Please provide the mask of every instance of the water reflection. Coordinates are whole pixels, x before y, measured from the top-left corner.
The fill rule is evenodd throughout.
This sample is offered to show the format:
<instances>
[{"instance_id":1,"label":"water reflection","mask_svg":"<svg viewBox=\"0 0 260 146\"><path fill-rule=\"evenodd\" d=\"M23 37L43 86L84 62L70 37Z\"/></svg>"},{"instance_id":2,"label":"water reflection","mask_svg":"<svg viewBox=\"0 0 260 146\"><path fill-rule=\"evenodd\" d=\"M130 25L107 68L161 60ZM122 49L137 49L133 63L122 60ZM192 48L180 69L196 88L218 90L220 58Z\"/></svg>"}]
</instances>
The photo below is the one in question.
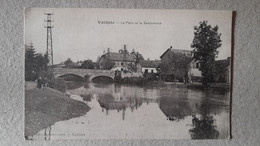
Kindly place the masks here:
<instances>
[{"instance_id":1,"label":"water reflection","mask_svg":"<svg viewBox=\"0 0 260 146\"><path fill-rule=\"evenodd\" d=\"M192 139L215 139L219 137L219 131L217 129L215 122L215 120L212 115L203 115L199 118L196 116L192 116L192 124L193 128L189 130L189 132L191 136Z\"/></svg>"},{"instance_id":2,"label":"water reflection","mask_svg":"<svg viewBox=\"0 0 260 146\"><path fill-rule=\"evenodd\" d=\"M51 126L47 128L44 130L44 139L46 140L50 140L51 138Z\"/></svg>"},{"instance_id":3,"label":"water reflection","mask_svg":"<svg viewBox=\"0 0 260 146\"><path fill-rule=\"evenodd\" d=\"M81 94L78 96L82 97L83 100L87 102L90 102L93 97L93 95L91 94Z\"/></svg>"},{"instance_id":4,"label":"water reflection","mask_svg":"<svg viewBox=\"0 0 260 146\"><path fill-rule=\"evenodd\" d=\"M76 89L84 85L84 82L80 81L64 81L64 83L66 87L67 90L74 89Z\"/></svg>"},{"instance_id":5,"label":"water reflection","mask_svg":"<svg viewBox=\"0 0 260 146\"><path fill-rule=\"evenodd\" d=\"M160 108L167 118L167 120L174 121L178 121L185 118L185 117L190 115L191 113L191 109L188 103L189 102L181 101L177 100L179 99L174 99L171 97L163 97L160 99L159 106Z\"/></svg>"},{"instance_id":6,"label":"water reflection","mask_svg":"<svg viewBox=\"0 0 260 146\"><path fill-rule=\"evenodd\" d=\"M108 115L109 110L117 110L119 113L122 109L122 117L123 121L125 117L125 112L126 108L130 108L132 112L136 109L142 105L143 101L143 99L142 98L134 97L127 97L119 95L120 96L113 96L112 94L108 93L98 93L97 95L98 101L101 107L102 107L102 112L105 108L106 112L106 115ZM116 92L114 93L118 93L120 92ZM119 89L114 89L116 90L120 89L118 88ZM126 98L123 98L124 97Z\"/></svg>"},{"instance_id":7,"label":"water reflection","mask_svg":"<svg viewBox=\"0 0 260 146\"><path fill-rule=\"evenodd\" d=\"M154 87L150 86L146 87L134 86L129 86L114 84L110 84L88 83L80 87L71 89L67 91L69 94L77 96L83 101L91 107L91 109L85 116L61 122L51 127L56 130L51 130L57 135L67 133L70 135L70 133L76 133L79 131L84 133L86 139L97 138L110 138L114 139L121 138L127 138L134 139L145 138L149 139L153 138L157 139L168 138L190 138L194 139L211 138L224 138L228 136L228 129L229 96L229 92L221 90L205 90L182 88L178 88L170 85L159 87ZM73 125L72 123L85 123L83 124L77 124ZM77 97L71 96L75 99L79 99ZM68 137L73 139L78 137Z\"/></svg>"}]
</instances>

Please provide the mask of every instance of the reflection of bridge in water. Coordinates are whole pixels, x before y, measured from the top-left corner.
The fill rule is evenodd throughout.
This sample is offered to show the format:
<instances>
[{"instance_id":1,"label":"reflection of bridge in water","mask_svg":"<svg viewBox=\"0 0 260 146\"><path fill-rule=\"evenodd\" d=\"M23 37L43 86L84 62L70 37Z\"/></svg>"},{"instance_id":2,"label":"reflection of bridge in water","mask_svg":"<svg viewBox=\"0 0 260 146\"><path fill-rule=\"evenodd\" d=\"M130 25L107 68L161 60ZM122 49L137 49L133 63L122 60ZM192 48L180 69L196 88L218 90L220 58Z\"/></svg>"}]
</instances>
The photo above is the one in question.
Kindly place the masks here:
<instances>
[{"instance_id":1,"label":"reflection of bridge in water","mask_svg":"<svg viewBox=\"0 0 260 146\"><path fill-rule=\"evenodd\" d=\"M88 77L89 81L90 81L95 78L98 77L108 77L112 79L114 79L115 75L115 71L111 70L102 70L86 69L81 69L65 68L55 68L53 69L54 77L56 78L67 75L74 75L79 76L83 78L84 78Z\"/></svg>"}]
</instances>

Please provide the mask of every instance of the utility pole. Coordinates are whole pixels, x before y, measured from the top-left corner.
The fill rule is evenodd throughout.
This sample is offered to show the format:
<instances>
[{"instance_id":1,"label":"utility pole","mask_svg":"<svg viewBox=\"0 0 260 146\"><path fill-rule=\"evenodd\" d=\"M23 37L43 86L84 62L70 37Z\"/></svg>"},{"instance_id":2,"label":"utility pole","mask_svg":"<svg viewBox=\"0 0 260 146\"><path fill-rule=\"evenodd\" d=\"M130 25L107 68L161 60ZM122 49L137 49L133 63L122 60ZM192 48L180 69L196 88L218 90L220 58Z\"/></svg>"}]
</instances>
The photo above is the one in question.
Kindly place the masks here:
<instances>
[{"instance_id":1,"label":"utility pole","mask_svg":"<svg viewBox=\"0 0 260 146\"><path fill-rule=\"evenodd\" d=\"M53 43L52 38L52 28L54 28L54 26L52 26L53 19L52 21L51 16L54 14L52 13L45 13L46 17L47 15L47 20L43 20L48 24L44 27L47 29L47 43L46 54L49 61L48 66L52 66L53 64L53 46L52 41Z\"/></svg>"},{"instance_id":2,"label":"utility pole","mask_svg":"<svg viewBox=\"0 0 260 146\"><path fill-rule=\"evenodd\" d=\"M123 57L123 66L126 66L126 45L124 45L124 47L123 54L124 52Z\"/></svg>"}]
</instances>

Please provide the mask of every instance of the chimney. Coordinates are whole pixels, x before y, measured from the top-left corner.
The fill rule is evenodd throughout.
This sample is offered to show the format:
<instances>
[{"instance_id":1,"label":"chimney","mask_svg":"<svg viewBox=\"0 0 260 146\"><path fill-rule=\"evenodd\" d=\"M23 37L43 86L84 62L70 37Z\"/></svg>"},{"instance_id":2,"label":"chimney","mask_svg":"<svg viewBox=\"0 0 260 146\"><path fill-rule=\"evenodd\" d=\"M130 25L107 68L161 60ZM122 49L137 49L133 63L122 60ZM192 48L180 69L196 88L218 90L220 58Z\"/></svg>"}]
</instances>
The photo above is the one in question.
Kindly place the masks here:
<instances>
[{"instance_id":1,"label":"chimney","mask_svg":"<svg viewBox=\"0 0 260 146\"><path fill-rule=\"evenodd\" d=\"M170 51L172 48L172 46L170 46Z\"/></svg>"},{"instance_id":2,"label":"chimney","mask_svg":"<svg viewBox=\"0 0 260 146\"><path fill-rule=\"evenodd\" d=\"M149 60L149 59L150 58L146 59Z\"/></svg>"},{"instance_id":3,"label":"chimney","mask_svg":"<svg viewBox=\"0 0 260 146\"><path fill-rule=\"evenodd\" d=\"M123 54L124 55L123 58L123 62L126 62L126 45L124 45L124 49Z\"/></svg>"},{"instance_id":4,"label":"chimney","mask_svg":"<svg viewBox=\"0 0 260 146\"><path fill-rule=\"evenodd\" d=\"M110 59L110 50L111 49L107 48L107 54L108 62ZM110 65L110 62L109 63Z\"/></svg>"},{"instance_id":5,"label":"chimney","mask_svg":"<svg viewBox=\"0 0 260 146\"><path fill-rule=\"evenodd\" d=\"M105 50L103 50L103 56L105 54Z\"/></svg>"},{"instance_id":6,"label":"chimney","mask_svg":"<svg viewBox=\"0 0 260 146\"><path fill-rule=\"evenodd\" d=\"M124 49L123 49L125 53L126 51L126 45L124 45Z\"/></svg>"}]
</instances>

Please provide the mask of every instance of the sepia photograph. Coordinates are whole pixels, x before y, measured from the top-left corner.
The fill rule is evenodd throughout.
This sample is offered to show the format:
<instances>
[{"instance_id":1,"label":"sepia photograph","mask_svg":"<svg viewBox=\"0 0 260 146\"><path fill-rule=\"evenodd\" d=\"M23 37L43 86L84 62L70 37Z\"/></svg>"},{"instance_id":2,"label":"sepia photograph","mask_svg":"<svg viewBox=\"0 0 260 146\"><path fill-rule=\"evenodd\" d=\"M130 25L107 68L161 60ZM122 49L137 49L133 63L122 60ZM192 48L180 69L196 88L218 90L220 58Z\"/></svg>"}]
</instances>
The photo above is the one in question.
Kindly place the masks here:
<instances>
[{"instance_id":1,"label":"sepia photograph","mask_svg":"<svg viewBox=\"0 0 260 146\"><path fill-rule=\"evenodd\" d=\"M231 121L232 53L232 11L212 10L184 10L162 9L107 9L85 8L25 8L24 13L24 21L25 97L24 101L25 115L24 136L26 140L49 140L88 139L228 139L231 135Z\"/></svg>"}]
</instances>

